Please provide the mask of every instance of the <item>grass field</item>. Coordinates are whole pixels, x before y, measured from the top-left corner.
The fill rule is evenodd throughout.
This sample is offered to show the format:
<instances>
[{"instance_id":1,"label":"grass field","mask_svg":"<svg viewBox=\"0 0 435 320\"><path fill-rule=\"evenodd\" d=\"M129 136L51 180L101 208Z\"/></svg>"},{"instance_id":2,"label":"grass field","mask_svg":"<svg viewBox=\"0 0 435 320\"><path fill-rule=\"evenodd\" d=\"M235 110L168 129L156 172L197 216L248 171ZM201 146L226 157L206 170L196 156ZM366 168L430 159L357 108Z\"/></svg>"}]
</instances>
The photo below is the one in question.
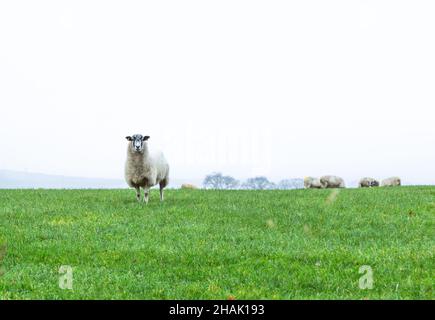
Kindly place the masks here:
<instances>
[{"instance_id":1,"label":"grass field","mask_svg":"<svg viewBox=\"0 0 435 320\"><path fill-rule=\"evenodd\" d=\"M331 190L247 191L167 190L165 203L159 203L157 190L152 191L149 206L137 204L133 190L0 190L0 245L4 247L4 258L0 257L0 299L273 299L434 299L435 187L401 187L397 188L347 189L331 195ZM73 290L59 289L59 268L62 264L73 267ZM359 289L359 268L364 265L370 266L373 272L373 289Z\"/></svg>"}]
</instances>

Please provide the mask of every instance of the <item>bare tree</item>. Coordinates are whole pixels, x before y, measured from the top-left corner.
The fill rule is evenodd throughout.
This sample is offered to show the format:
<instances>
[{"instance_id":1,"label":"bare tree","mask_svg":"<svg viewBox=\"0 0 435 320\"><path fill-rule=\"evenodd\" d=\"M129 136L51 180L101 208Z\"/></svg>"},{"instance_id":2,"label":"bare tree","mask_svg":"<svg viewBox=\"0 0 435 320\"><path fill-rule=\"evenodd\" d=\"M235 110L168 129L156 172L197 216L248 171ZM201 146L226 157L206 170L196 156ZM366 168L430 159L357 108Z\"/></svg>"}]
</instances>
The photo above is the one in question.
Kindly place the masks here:
<instances>
[{"instance_id":1,"label":"bare tree","mask_svg":"<svg viewBox=\"0 0 435 320\"><path fill-rule=\"evenodd\" d=\"M221 189L223 185L223 175L220 173L213 173L211 174L206 176L203 182L203 186L207 189Z\"/></svg>"},{"instance_id":2,"label":"bare tree","mask_svg":"<svg viewBox=\"0 0 435 320\"><path fill-rule=\"evenodd\" d=\"M245 183L242 186L242 188L247 189L261 190L268 189L273 189L275 185L271 182L265 177L260 176L262 177L256 177L247 179Z\"/></svg>"},{"instance_id":3,"label":"bare tree","mask_svg":"<svg viewBox=\"0 0 435 320\"><path fill-rule=\"evenodd\" d=\"M303 179L283 179L285 180L281 180L278 184L278 189L286 190L287 189L300 189L304 187Z\"/></svg>"},{"instance_id":4,"label":"bare tree","mask_svg":"<svg viewBox=\"0 0 435 320\"><path fill-rule=\"evenodd\" d=\"M203 186L207 189L235 189L240 185L239 181L234 178L230 176L223 176L222 173L213 173L211 174L206 176L203 182Z\"/></svg>"},{"instance_id":5,"label":"bare tree","mask_svg":"<svg viewBox=\"0 0 435 320\"><path fill-rule=\"evenodd\" d=\"M239 181L234 178L230 176L225 176L223 177L225 189L237 189L239 187L240 183Z\"/></svg>"}]
</instances>

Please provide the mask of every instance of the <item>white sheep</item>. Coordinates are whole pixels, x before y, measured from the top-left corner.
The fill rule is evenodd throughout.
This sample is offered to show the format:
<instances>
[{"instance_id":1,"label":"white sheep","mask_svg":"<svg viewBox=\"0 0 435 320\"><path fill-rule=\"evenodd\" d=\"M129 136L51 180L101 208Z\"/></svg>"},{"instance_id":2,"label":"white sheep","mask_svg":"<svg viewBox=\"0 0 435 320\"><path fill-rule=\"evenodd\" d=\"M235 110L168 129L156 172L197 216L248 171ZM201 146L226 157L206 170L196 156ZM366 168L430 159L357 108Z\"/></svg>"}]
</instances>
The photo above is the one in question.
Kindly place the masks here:
<instances>
[{"instance_id":1,"label":"white sheep","mask_svg":"<svg viewBox=\"0 0 435 320\"><path fill-rule=\"evenodd\" d=\"M138 201L140 201L140 188L143 188L144 192L144 202L148 204L149 194L149 189L153 186L159 184L160 190L160 199L162 202L164 198L163 189L168 185L169 179L169 166L162 152L151 153L149 152L147 140L149 139L149 136L143 136L139 134L134 135L125 137L129 141L127 151L127 158L125 166L125 177L127 184L131 187L136 189L136 196Z\"/></svg>"},{"instance_id":2,"label":"white sheep","mask_svg":"<svg viewBox=\"0 0 435 320\"><path fill-rule=\"evenodd\" d=\"M343 179L337 176L327 175L329 176L322 176L320 179L320 183L321 181L322 188L345 188L345 184Z\"/></svg>"},{"instance_id":3,"label":"white sheep","mask_svg":"<svg viewBox=\"0 0 435 320\"><path fill-rule=\"evenodd\" d=\"M381 184L383 186L400 186L401 184L401 179L398 177L389 177L391 178L384 179Z\"/></svg>"},{"instance_id":4,"label":"white sheep","mask_svg":"<svg viewBox=\"0 0 435 320\"><path fill-rule=\"evenodd\" d=\"M378 187L379 185L379 181L376 180L376 179L368 177L363 177L359 182L359 187Z\"/></svg>"},{"instance_id":5,"label":"white sheep","mask_svg":"<svg viewBox=\"0 0 435 320\"><path fill-rule=\"evenodd\" d=\"M322 188L322 186L319 178L309 177L305 177L304 180L304 187L307 188Z\"/></svg>"}]
</instances>

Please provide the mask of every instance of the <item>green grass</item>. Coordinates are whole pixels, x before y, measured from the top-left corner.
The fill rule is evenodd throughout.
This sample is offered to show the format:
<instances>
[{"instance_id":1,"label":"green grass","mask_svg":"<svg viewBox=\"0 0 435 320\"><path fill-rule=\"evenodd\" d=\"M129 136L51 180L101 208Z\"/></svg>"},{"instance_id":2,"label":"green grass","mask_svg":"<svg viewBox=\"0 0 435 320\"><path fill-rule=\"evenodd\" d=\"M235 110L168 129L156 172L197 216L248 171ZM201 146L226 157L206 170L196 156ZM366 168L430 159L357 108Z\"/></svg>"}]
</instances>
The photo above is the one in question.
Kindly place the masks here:
<instances>
[{"instance_id":1,"label":"green grass","mask_svg":"<svg viewBox=\"0 0 435 320\"><path fill-rule=\"evenodd\" d=\"M133 190L0 190L0 244L7 245L3 260L0 252L0 299L226 299L230 297L247 299L434 299L435 187L402 187L397 188L353 189L341 190L335 199L330 197L331 190L257 191L167 190L165 203L159 204L157 190L152 190L150 205L137 204ZM360 290L359 285L359 267L367 264L373 269L374 283L372 290ZM59 268L62 264L73 267L73 290L59 289Z\"/></svg>"}]
</instances>

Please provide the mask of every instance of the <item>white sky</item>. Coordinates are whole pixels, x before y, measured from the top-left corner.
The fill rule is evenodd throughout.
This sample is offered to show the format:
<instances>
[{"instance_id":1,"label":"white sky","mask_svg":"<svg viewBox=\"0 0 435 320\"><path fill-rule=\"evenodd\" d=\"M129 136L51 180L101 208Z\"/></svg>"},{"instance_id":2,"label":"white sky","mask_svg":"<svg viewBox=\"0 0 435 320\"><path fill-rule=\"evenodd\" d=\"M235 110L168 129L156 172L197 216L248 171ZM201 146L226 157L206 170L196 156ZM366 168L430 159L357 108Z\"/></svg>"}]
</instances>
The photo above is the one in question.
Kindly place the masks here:
<instances>
[{"instance_id":1,"label":"white sky","mask_svg":"<svg viewBox=\"0 0 435 320\"><path fill-rule=\"evenodd\" d=\"M241 178L256 175L266 175L273 180L311 175L337 174L352 182L363 176L385 177L398 174L407 183L435 183L435 1L252 1L78 1L0 1L0 169L21 170L76 176L122 178L127 135L138 133L150 135L150 148L157 147L165 152L171 166L172 178L199 179L209 172L220 171Z\"/></svg>"}]
</instances>

